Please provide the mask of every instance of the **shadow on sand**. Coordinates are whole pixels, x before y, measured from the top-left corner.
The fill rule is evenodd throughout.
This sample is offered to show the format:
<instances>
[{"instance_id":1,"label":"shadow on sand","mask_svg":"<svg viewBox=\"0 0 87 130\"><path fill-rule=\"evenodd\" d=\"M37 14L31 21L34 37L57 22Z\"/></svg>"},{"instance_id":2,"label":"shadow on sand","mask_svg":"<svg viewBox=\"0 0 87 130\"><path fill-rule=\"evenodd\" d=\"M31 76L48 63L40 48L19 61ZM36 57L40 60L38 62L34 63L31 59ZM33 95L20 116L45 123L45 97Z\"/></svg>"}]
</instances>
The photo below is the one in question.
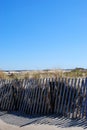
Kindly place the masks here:
<instances>
[{"instance_id":1,"label":"shadow on sand","mask_svg":"<svg viewBox=\"0 0 87 130\"><path fill-rule=\"evenodd\" d=\"M85 119L72 119L57 115L53 114L55 115L37 116L38 115L30 116L29 116L19 112L1 112L0 110L0 119L9 124L15 125L18 126L23 127L30 124L36 124L34 125L39 124L41 124L39 125L44 124L53 125L57 127L65 128L74 127L81 127L85 129L87 128L87 120Z\"/></svg>"}]
</instances>

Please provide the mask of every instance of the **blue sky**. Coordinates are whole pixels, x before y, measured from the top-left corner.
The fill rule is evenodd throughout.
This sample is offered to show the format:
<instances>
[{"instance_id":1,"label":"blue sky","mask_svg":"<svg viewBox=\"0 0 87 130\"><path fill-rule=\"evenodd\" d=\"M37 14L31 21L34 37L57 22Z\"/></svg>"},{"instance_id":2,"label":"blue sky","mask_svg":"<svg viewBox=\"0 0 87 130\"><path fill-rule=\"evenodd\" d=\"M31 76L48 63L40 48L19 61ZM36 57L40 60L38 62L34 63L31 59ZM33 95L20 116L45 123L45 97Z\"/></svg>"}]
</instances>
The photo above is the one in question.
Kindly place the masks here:
<instances>
[{"instance_id":1,"label":"blue sky","mask_svg":"<svg viewBox=\"0 0 87 130\"><path fill-rule=\"evenodd\" d=\"M87 0L0 0L0 69L10 70L17 69L37 69L58 68L68 68L83 67L87 68Z\"/></svg>"}]
</instances>

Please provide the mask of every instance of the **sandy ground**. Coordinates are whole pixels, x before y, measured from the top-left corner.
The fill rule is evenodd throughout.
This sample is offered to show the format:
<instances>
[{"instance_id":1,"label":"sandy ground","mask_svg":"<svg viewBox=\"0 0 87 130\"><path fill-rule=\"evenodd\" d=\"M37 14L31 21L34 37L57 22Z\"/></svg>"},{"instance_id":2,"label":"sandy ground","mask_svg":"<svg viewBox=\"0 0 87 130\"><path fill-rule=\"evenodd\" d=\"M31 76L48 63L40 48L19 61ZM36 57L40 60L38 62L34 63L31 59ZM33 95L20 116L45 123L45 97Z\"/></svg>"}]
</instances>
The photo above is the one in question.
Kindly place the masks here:
<instances>
[{"instance_id":1,"label":"sandy ground","mask_svg":"<svg viewBox=\"0 0 87 130\"><path fill-rule=\"evenodd\" d=\"M79 127L73 127L65 128L61 128L51 125L31 125L33 124L29 125L26 126L21 128L21 127L16 126L7 124L0 119L0 130L83 130L83 128Z\"/></svg>"}]
</instances>

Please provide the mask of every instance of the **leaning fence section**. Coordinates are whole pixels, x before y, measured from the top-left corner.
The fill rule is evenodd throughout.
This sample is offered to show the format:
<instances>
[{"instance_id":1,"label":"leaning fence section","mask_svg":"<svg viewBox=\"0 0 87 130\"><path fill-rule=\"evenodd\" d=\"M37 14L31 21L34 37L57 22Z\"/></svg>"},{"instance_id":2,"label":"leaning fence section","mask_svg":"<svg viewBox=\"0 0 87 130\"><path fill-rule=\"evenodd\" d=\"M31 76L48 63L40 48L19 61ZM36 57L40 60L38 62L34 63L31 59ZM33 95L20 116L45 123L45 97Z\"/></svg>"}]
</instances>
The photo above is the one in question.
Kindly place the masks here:
<instances>
[{"instance_id":1,"label":"leaning fence section","mask_svg":"<svg viewBox=\"0 0 87 130\"><path fill-rule=\"evenodd\" d=\"M51 79L48 78L44 79L33 79L15 80L4 80L0 79L0 110L7 111L19 111L23 113L26 113L30 115L38 115L55 114L53 113L60 115L72 118L87 118L87 78L83 79L74 79L68 78Z\"/></svg>"}]
</instances>

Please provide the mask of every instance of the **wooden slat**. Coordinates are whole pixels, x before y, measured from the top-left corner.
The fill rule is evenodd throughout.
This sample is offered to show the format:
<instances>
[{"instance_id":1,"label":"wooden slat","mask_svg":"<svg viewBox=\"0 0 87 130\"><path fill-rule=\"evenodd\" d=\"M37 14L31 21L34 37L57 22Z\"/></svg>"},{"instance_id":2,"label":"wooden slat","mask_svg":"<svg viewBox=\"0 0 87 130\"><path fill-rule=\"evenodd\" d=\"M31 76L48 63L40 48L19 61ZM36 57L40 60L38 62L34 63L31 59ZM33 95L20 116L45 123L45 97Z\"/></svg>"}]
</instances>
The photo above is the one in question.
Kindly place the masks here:
<instances>
[{"instance_id":1,"label":"wooden slat","mask_svg":"<svg viewBox=\"0 0 87 130\"><path fill-rule=\"evenodd\" d=\"M28 91L27 89L28 94L27 101L26 112L30 114L29 112L30 108L30 100L31 90L29 84L29 82L27 83L27 87Z\"/></svg>"},{"instance_id":2,"label":"wooden slat","mask_svg":"<svg viewBox=\"0 0 87 130\"><path fill-rule=\"evenodd\" d=\"M84 118L86 118L86 81L87 79L85 79L85 84L84 88L85 86L84 91Z\"/></svg>"},{"instance_id":3,"label":"wooden slat","mask_svg":"<svg viewBox=\"0 0 87 130\"><path fill-rule=\"evenodd\" d=\"M86 77L85 81L86 93L86 120L87 118L87 79Z\"/></svg>"},{"instance_id":4,"label":"wooden slat","mask_svg":"<svg viewBox=\"0 0 87 130\"><path fill-rule=\"evenodd\" d=\"M64 79L63 82L64 83L63 86L64 84L63 88L65 88L61 91L63 91L63 95L61 101L60 113L64 114L63 113L63 107L65 99L65 95L66 85L66 79Z\"/></svg>"},{"instance_id":5,"label":"wooden slat","mask_svg":"<svg viewBox=\"0 0 87 130\"><path fill-rule=\"evenodd\" d=\"M78 101L77 114L77 118L78 118L82 117L80 116L81 114L81 106L80 102L81 96L82 82L82 80L80 78L79 80L78 93Z\"/></svg>"},{"instance_id":6,"label":"wooden slat","mask_svg":"<svg viewBox=\"0 0 87 130\"><path fill-rule=\"evenodd\" d=\"M60 85L59 84L60 90L59 95L58 104L57 113L59 114L60 109L61 97L62 90L62 86L63 78Z\"/></svg>"},{"instance_id":7,"label":"wooden slat","mask_svg":"<svg viewBox=\"0 0 87 130\"><path fill-rule=\"evenodd\" d=\"M39 87L37 86L36 92L36 96L35 99L36 97L35 102L35 114L37 114L37 105L38 93Z\"/></svg>"},{"instance_id":8,"label":"wooden slat","mask_svg":"<svg viewBox=\"0 0 87 130\"><path fill-rule=\"evenodd\" d=\"M74 105L74 113L73 114L75 119L77 116L77 111L78 99L78 89L80 82L79 78L78 80L77 78L76 89L76 93Z\"/></svg>"},{"instance_id":9,"label":"wooden slat","mask_svg":"<svg viewBox=\"0 0 87 130\"><path fill-rule=\"evenodd\" d=\"M37 97L36 100L37 98L36 105L36 110L35 114L38 114L38 110L39 102L40 93L40 89L38 85L37 93Z\"/></svg>"},{"instance_id":10,"label":"wooden slat","mask_svg":"<svg viewBox=\"0 0 87 130\"><path fill-rule=\"evenodd\" d=\"M55 113L58 113L58 108L59 96L60 84L60 79L59 77L57 81L58 83L56 96L56 98L55 103L56 101L55 106Z\"/></svg>"},{"instance_id":11,"label":"wooden slat","mask_svg":"<svg viewBox=\"0 0 87 130\"><path fill-rule=\"evenodd\" d=\"M73 79L73 91L71 104L70 110L71 116L70 114L71 118L74 118L74 107L75 99L76 87L77 79Z\"/></svg>"},{"instance_id":12,"label":"wooden slat","mask_svg":"<svg viewBox=\"0 0 87 130\"><path fill-rule=\"evenodd\" d=\"M70 79L68 79L66 88L66 92L64 105L63 111L63 115L67 116L67 103L69 90Z\"/></svg>"},{"instance_id":13,"label":"wooden slat","mask_svg":"<svg viewBox=\"0 0 87 130\"><path fill-rule=\"evenodd\" d=\"M41 82L41 104L40 113L42 116L43 108L43 89L44 79L42 79Z\"/></svg>"},{"instance_id":14,"label":"wooden slat","mask_svg":"<svg viewBox=\"0 0 87 130\"><path fill-rule=\"evenodd\" d=\"M34 93L34 104L32 110L32 114L34 114L35 108L35 104L36 106L35 102L36 94L36 88L35 86Z\"/></svg>"},{"instance_id":15,"label":"wooden slat","mask_svg":"<svg viewBox=\"0 0 87 130\"><path fill-rule=\"evenodd\" d=\"M43 94L42 101L42 107L41 114L44 114L44 110L45 100L45 90L46 92L44 85L44 79L43 81L43 92L42 96Z\"/></svg>"},{"instance_id":16,"label":"wooden slat","mask_svg":"<svg viewBox=\"0 0 87 130\"><path fill-rule=\"evenodd\" d=\"M71 97L72 87L72 79L70 79L70 83L68 87L70 87L67 89L69 89L68 93L68 97L67 100L68 98L67 102L68 100L67 108L66 113L67 111L67 116L69 116L69 111L70 113L69 107L71 100L70 102Z\"/></svg>"}]
</instances>

